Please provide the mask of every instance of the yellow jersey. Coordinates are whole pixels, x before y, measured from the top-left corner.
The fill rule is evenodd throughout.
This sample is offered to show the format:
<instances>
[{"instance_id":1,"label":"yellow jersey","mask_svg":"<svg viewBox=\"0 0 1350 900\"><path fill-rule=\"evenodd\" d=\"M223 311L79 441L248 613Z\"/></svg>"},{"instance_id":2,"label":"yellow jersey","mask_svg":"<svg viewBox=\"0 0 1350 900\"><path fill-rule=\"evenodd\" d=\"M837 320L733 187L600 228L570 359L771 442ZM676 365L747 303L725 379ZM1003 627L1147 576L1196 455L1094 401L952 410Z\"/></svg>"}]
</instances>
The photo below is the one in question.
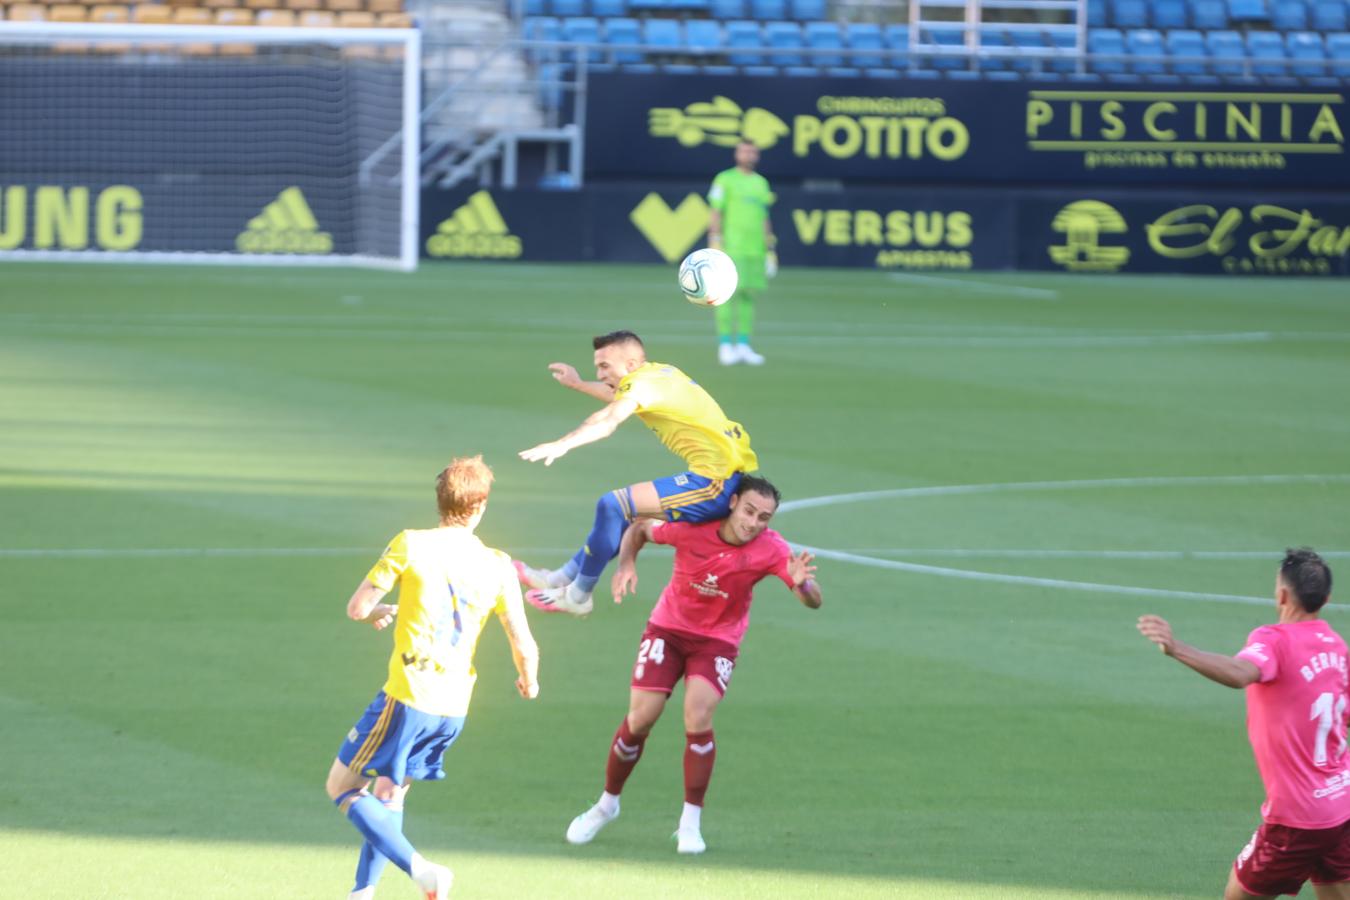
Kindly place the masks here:
<instances>
[{"instance_id":1,"label":"yellow jersey","mask_svg":"<svg viewBox=\"0 0 1350 900\"><path fill-rule=\"evenodd\" d=\"M684 459L690 472L714 479L724 479L736 472L752 472L757 469L757 457L751 448L749 435L741 425L728 419L716 401L700 386L676 367L649 361L624 377L617 386L616 397L631 397L637 404L636 414L672 452Z\"/></svg>"},{"instance_id":2,"label":"yellow jersey","mask_svg":"<svg viewBox=\"0 0 1350 900\"><path fill-rule=\"evenodd\" d=\"M394 650L389 663L385 694L429 715L465 716L477 676L472 659L485 622L494 612L503 617L510 604L523 605L519 584L508 555L483 544L473 533L462 528L448 527L420 530L406 530L395 536L367 577L372 584L387 592L399 587L398 612L394 629Z\"/></svg>"}]
</instances>

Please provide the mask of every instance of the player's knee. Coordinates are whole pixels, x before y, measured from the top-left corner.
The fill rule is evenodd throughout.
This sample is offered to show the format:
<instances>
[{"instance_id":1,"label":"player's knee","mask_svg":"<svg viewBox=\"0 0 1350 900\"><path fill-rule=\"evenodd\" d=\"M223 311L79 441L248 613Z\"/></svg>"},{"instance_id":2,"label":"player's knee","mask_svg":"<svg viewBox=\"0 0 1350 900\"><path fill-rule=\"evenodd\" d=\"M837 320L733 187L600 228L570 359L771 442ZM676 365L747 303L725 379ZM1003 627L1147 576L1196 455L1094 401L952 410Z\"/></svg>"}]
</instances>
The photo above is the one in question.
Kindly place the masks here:
<instances>
[{"instance_id":1,"label":"player's knee","mask_svg":"<svg viewBox=\"0 0 1350 900\"><path fill-rule=\"evenodd\" d=\"M627 718L628 730L636 736L646 736L654 726L660 715L660 709L653 710L639 709L630 709Z\"/></svg>"},{"instance_id":2,"label":"player's knee","mask_svg":"<svg viewBox=\"0 0 1350 900\"><path fill-rule=\"evenodd\" d=\"M605 522L622 526L628 522L629 518L623 502L618 498L619 491L610 491L601 496L597 501L596 508L596 521Z\"/></svg>"},{"instance_id":3,"label":"player's knee","mask_svg":"<svg viewBox=\"0 0 1350 900\"><path fill-rule=\"evenodd\" d=\"M685 709L685 726L687 732L704 732L712 729L713 721L713 708Z\"/></svg>"}]
</instances>

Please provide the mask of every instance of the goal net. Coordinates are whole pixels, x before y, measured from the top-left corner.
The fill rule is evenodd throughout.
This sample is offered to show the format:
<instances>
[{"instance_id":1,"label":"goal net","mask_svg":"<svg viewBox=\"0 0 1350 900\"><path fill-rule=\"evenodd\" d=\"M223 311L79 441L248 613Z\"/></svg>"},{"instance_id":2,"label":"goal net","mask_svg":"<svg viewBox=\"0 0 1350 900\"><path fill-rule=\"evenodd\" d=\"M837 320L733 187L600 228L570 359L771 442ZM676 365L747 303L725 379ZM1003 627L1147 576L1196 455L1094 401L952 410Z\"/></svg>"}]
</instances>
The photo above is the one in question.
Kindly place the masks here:
<instances>
[{"instance_id":1,"label":"goal net","mask_svg":"<svg viewBox=\"0 0 1350 900\"><path fill-rule=\"evenodd\" d=\"M417 262L420 34L413 28L325 28L6 22L0 34L0 259L116 260L248 264L372 265L413 270Z\"/></svg>"}]
</instances>

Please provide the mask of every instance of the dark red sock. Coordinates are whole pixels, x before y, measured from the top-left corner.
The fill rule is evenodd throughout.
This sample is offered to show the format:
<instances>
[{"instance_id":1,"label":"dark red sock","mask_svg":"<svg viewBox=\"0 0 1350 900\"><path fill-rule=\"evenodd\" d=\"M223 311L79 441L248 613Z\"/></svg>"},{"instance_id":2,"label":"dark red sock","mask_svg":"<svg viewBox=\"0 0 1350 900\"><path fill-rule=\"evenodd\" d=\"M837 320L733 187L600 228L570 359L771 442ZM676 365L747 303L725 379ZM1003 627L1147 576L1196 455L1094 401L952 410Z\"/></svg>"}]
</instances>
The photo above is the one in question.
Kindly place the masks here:
<instances>
[{"instance_id":1,"label":"dark red sock","mask_svg":"<svg viewBox=\"0 0 1350 900\"><path fill-rule=\"evenodd\" d=\"M605 792L616 795L620 794L627 779L640 758L646 735L639 736L632 733L625 717L616 733L607 758Z\"/></svg>"},{"instance_id":2,"label":"dark red sock","mask_svg":"<svg viewBox=\"0 0 1350 900\"><path fill-rule=\"evenodd\" d=\"M685 802L702 807L715 761L716 749L713 730L687 734L684 758Z\"/></svg>"}]
</instances>

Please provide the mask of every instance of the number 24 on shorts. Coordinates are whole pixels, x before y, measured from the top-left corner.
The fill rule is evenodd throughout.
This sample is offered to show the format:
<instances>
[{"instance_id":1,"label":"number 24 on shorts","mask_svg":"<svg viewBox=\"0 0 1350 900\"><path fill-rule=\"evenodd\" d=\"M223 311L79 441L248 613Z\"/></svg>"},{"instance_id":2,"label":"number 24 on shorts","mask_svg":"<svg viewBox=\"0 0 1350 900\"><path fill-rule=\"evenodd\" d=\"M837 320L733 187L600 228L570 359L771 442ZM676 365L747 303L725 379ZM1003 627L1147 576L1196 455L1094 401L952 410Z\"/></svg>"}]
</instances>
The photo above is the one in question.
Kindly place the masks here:
<instances>
[{"instance_id":1,"label":"number 24 on shorts","mask_svg":"<svg viewBox=\"0 0 1350 900\"><path fill-rule=\"evenodd\" d=\"M661 638L648 638L641 641L634 677L639 679L643 677L646 664L649 660L658 666L663 663L665 654L665 641Z\"/></svg>"}]
</instances>

